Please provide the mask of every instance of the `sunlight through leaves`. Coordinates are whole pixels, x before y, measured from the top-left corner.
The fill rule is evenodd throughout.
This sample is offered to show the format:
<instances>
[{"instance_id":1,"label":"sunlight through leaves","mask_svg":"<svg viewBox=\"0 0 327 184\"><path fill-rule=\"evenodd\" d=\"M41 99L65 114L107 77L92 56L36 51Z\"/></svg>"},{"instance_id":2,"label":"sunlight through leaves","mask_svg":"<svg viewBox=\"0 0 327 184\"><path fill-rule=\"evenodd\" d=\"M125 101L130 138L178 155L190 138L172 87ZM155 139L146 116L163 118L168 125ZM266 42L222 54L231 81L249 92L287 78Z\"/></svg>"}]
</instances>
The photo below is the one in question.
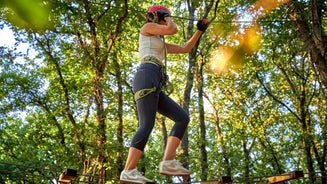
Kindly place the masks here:
<instances>
[{"instance_id":1,"label":"sunlight through leaves","mask_svg":"<svg viewBox=\"0 0 327 184\"><path fill-rule=\"evenodd\" d=\"M250 24L244 24L236 26L230 33L224 37L229 38L229 42L223 45L218 47L216 51L211 55L211 66L210 68L213 73L222 73L226 72L231 69L234 69L242 67L244 61L245 55L252 55L256 53L260 48L261 36L262 38L260 25L258 23L258 19L262 18L265 15L283 4L288 2L290 0L258 0L253 4L236 16L235 20L247 22ZM222 31L221 28L216 27L212 29L220 32L220 36Z\"/></svg>"}]
</instances>

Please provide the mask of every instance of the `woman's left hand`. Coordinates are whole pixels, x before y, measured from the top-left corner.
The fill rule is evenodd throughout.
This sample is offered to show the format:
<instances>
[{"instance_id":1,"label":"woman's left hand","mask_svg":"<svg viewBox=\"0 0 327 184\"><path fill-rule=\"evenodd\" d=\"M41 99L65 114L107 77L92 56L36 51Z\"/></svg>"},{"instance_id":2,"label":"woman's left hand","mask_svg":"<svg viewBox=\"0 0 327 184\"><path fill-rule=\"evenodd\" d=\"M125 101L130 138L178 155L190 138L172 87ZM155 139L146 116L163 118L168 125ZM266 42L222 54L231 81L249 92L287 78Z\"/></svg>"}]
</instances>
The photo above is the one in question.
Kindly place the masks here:
<instances>
[{"instance_id":1,"label":"woman's left hand","mask_svg":"<svg viewBox=\"0 0 327 184\"><path fill-rule=\"evenodd\" d=\"M209 21L207 19L203 18L199 20L198 19L197 25L197 29L203 32L207 29Z\"/></svg>"}]
</instances>

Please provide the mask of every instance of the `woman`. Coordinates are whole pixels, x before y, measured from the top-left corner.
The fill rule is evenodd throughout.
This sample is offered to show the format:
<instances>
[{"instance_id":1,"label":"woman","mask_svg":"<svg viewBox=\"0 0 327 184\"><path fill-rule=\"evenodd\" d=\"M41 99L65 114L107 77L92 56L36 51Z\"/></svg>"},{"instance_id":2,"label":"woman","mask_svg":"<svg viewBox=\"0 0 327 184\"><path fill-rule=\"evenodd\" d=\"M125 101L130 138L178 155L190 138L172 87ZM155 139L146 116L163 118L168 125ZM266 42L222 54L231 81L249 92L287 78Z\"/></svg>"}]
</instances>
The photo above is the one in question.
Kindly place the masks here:
<instances>
[{"instance_id":1,"label":"woman","mask_svg":"<svg viewBox=\"0 0 327 184\"><path fill-rule=\"evenodd\" d=\"M137 103L138 116L140 125L132 140L131 145L125 167L120 176L120 180L129 182L140 183L153 182L144 176L137 170L137 164L143 152L151 132L154 126L156 113L157 112L169 118L175 122L169 135L163 158L159 165L159 173L163 175L174 176L183 176L190 175L190 171L182 166L182 164L174 159L177 149L185 132L190 119L186 111L170 98L161 90L164 86L166 82L165 67L163 63L167 53L188 53L194 46L206 28L208 21L205 19L199 20L197 25L198 29L191 38L187 41L185 45L181 46L165 43L162 36L176 34L178 30L176 24L172 21L170 12L165 6L152 6L147 11L146 22L140 30L139 41L139 55L141 60L141 64L134 77L133 84L133 90L135 99Z\"/></svg>"}]
</instances>

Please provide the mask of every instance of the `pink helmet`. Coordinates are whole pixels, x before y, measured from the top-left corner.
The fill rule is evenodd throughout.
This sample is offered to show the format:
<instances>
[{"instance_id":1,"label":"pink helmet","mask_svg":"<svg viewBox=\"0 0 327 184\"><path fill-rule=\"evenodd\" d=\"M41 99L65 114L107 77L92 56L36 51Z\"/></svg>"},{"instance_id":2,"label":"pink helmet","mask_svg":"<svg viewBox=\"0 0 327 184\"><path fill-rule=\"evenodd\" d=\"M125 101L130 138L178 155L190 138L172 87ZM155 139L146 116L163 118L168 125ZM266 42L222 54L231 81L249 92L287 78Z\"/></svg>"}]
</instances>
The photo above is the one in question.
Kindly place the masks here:
<instances>
[{"instance_id":1,"label":"pink helmet","mask_svg":"<svg viewBox=\"0 0 327 184\"><path fill-rule=\"evenodd\" d=\"M152 13L157 11L160 10L167 11L165 12L169 13L170 16L171 14L171 13L168 8L167 8L163 6L157 5L153 5L155 6L151 6L147 11L147 13Z\"/></svg>"}]
</instances>

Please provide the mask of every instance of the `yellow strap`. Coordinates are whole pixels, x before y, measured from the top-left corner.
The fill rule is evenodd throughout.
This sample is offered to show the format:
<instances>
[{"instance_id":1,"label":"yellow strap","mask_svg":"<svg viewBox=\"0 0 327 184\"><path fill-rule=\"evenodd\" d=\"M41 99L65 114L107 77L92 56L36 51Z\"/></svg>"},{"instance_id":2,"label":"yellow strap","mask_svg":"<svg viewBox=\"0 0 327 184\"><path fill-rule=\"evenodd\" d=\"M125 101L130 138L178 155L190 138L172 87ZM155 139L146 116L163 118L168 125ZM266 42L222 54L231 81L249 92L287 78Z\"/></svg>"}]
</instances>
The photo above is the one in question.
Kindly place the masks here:
<instances>
[{"instance_id":1,"label":"yellow strap","mask_svg":"<svg viewBox=\"0 0 327 184\"><path fill-rule=\"evenodd\" d=\"M156 91L156 87L152 87L154 88L145 88L140 90L136 92L135 91L134 97L135 101L136 101L150 94L151 93Z\"/></svg>"}]
</instances>

